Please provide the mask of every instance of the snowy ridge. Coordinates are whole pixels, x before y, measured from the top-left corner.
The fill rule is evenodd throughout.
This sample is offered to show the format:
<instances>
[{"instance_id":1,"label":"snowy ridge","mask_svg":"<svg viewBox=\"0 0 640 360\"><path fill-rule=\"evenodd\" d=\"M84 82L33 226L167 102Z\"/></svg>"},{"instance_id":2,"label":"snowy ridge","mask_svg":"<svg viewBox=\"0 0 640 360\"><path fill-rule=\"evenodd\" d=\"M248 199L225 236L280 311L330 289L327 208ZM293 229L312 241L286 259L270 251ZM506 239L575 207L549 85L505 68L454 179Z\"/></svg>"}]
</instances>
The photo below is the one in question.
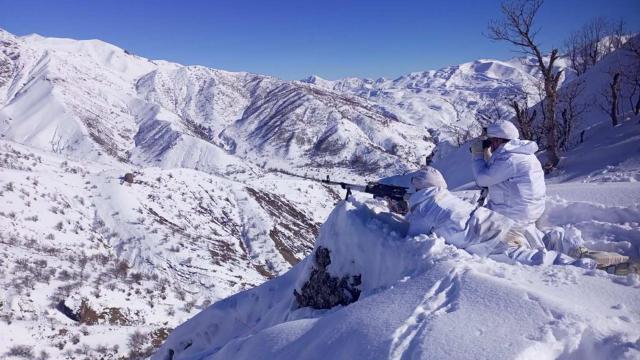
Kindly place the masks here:
<instances>
[{"instance_id":1,"label":"snowy ridge","mask_svg":"<svg viewBox=\"0 0 640 360\"><path fill-rule=\"evenodd\" d=\"M422 130L412 125L398 122L394 115L363 99L297 82L289 82L265 76L246 73L235 73L195 66L185 66L140 58L112 45L96 40L49 39L38 36L16 37L3 31L2 63L6 79L0 86L4 98L0 104L0 131L5 139L78 158L98 159L104 156L144 166L189 167L216 174L234 173L257 165L268 168L304 169L333 165L353 174L372 174L382 170L403 171L418 164L433 147L433 143L421 134ZM228 165L215 166L208 156L213 156ZM197 149L195 155L186 155L192 148Z\"/></svg>"},{"instance_id":2,"label":"snowy ridge","mask_svg":"<svg viewBox=\"0 0 640 360\"><path fill-rule=\"evenodd\" d=\"M495 118L499 113L507 119L512 112L502 100L506 97L524 91L535 95L536 71L531 59L516 58L509 61L502 61L485 59L437 70L413 73L391 80L382 78L375 80L369 79L349 78L333 81L329 81L313 75L303 81L315 84L322 87L359 96L379 104L395 114L404 121L429 129L438 130L438 139L454 142L468 131L463 141L478 134L480 130L477 120L486 117ZM559 61L559 70L567 67L566 61ZM531 95L532 103L535 97Z\"/></svg>"},{"instance_id":3,"label":"snowy ridge","mask_svg":"<svg viewBox=\"0 0 640 360\"><path fill-rule=\"evenodd\" d=\"M358 302L326 311L298 308L291 293L307 279L312 261L310 257L279 278L215 304L175 330L154 357L158 359L185 359L189 358L224 359L303 357L307 359L340 358L463 358L472 353L481 358L555 358L566 356L588 358L640 356L636 342L640 336L640 332L634 324L638 321L637 305L640 283L636 277L620 278L602 272L571 267L550 266L541 268L500 263L477 257L443 243L442 239L423 236L408 239L403 236L406 226L400 218L391 217L380 203L341 202L322 226L316 245L331 249L331 263L328 268L332 275L360 274L362 278L362 293ZM639 214L626 209L621 218L607 220L623 222ZM637 255L640 239L636 238L627 253ZM578 215L572 206L563 206L563 212Z\"/></svg>"}]
</instances>

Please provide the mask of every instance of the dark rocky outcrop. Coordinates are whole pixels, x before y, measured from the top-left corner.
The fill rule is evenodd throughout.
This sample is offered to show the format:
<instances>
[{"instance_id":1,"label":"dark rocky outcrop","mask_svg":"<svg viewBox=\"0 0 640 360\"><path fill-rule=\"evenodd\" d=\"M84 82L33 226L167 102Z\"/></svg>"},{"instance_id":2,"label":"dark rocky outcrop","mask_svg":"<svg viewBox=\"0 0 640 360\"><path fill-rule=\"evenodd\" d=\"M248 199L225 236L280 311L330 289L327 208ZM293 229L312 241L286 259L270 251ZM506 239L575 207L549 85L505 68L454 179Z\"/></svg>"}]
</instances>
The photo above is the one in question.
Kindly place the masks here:
<instances>
[{"instance_id":1,"label":"dark rocky outcrop","mask_svg":"<svg viewBox=\"0 0 640 360\"><path fill-rule=\"evenodd\" d=\"M294 295L299 307L310 307L316 309L329 309L339 305L345 306L358 300L361 291L357 288L361 283L361 275L345 275L341 277L333 276L327 272L326 267L331 264L330 249L323 247L318 247L315 252L314 262L314 266L311 272L309 280L303 284L300 294L297 290L294 290Z\"/></svg>"},{"instance_id":2,"label":"dark rocky outcrop","mask_svg":"<svg viewBox=\"0 0 640 360\"><path fill-rule=\"evenodd\" d=\"M134 174L132 173L126 173L123 178L123 181L127 183L132 184L134 181Z\"/></svg>"}]
</instances>

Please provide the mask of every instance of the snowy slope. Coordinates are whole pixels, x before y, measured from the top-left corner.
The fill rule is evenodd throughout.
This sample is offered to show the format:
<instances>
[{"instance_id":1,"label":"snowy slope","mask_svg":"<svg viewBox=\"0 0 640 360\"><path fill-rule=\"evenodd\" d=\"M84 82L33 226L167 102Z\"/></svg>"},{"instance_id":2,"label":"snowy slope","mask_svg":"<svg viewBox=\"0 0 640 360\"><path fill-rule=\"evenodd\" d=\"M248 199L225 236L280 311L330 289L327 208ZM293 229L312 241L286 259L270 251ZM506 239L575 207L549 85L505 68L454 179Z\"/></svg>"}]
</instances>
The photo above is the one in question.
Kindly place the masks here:
<instances>
[{"instance_id":1,"label":"snowy slope","mask_svg":"<svg viewBox=\"0 0 640 360\"><path fill-rule=\"evenodd\" d=\"M323 311L297 307L293 293L308 278L313 257L309 257L283 276L215 304L175 330L154 357L165 360L172 353L174 359L227 358L379 358L468 358L468 353L480 358L529 358L544 359L567 358L595 359L608 358L640 358L638 321L640 280L635 274L624 277L567 266L534 267L500 263L480 258L446 245L438 238L404 237L406 226L400 218L390 216L382 202L355 202L340 203L322 227L316 245L331 249L330 274L337 276L361 274L362 280L360 300L352 304ZM565 165L559 175L549 180L546 210L539 224L544 231L556 226L578 232L590 249L619 252L640 261L640 187L634 176L638 170L637 120L631 119L612 129L605 119L583 144L567 154ZM463 168L462 156L470 157L467 149L446 168ZM452 180L464 185L464 171L449 173ZM583 148L602 149L595 158Z\"/></svg>"},{"instance_id":2,"label":"snowy slope","mask_svg":"<svg viewBox=\"0 0 640 360\"><path fill-rule=\"evenodd\" d=\"M564 266L534 267L499 263L474 256L443 243L443 239L421 236L409 238L402 234L406 228L401 219L391 217L379 203L341 202L322 227L316 245L331 249L331 262L327 271L336 276L360 274L362 278L362 293L358 301L350 305L323 311L297 307L292 294L308 277L312 261L310 257L281 277L215 304L175 330L154 357L160 359L220 358L251 359L287 358L292 357L309 359L340 358L466 358L471 354L479 358L529 358L546 359L567 357L586 358L637 358L640 354L637 344L640 334L637 325L640 282L637 277L615 277L603 272ZM552 202L552 208L567 215L581 216L581 203L559 204ZM619 210L619 218L609 217L608 221L624 223L640 215L637 207ZM640 238L635 238L625 252L637 256ZM592 212L588 209L583 209L586 217ZM551 216L545 221L552 221L559 217ZM596 218L591 223L603 220Z\"/></svg>"},{"instance_id":3,"label":"snowy slope","mask_svg":"<svg viewBox=\"0 0 640 360\"><path fill-rule=\"evenodd\" d=\"M620 89L621 97L619 109L619 126L615 128L611 124L604 94L608 92L613 72L637 68L640 65L637 58L623 48L608 55L579 78L566 81L559 90L560 98L573 86L579 83L582 90L574 101L584 112L573 126L572 134L568 142L568 150L563 153L557 170L550 174L548 181L555 183L567 181L602 182L617 182L638 181L638 171L640 167L639 126L640 118L632 112L629 103L629 96L634 90L628 82L623 81ZM469 153L470 141L459 146L446 142L439 142L434 160L434 166L441 170L452 188L473 186ZM635 36L630 42L640 42L640 36ZM560 102L558 112L566 106Z\"/></svg>"},{"instance_id":4,"label":"snowy slope","mask_svg":"<svg viewBox=\"0 0 640 360\"><path fill-rule=\"evenodd\" d=\"M91 357L105 352L110 356L132 355L157 347L169 330L204 305L251 287L285 271L310 252L319 226L340 196L331 188L277 172L269 173L271 167L305 174L313 166L335 168L331 175L360 179L372 173L402 171L425 155L433 144L421 137L416 141L409 126L364 100L301 84L248 73L235 73L143 59L102 41L43 38L36 35L18 37L0 30L0 184L3 267L0 314L10 328L1 338L3 355L9 346L26 345L58 357L80 351ZM134 331L154 340L140 349L127 342ZM133 184L121 182L125 173L135 173ZM93 328L89 336L74 320ZM99 339L114 337L110 344ZM292 129L300 130L292 139ZM24 336L39 332L39 337Z\"/></svg>"},{"instance_id":5,"label":"snowy slope","mask_svg":"<svg viewBox=\"0 0 640 360\"><path fill-rule=\"evenodd\" d=\"M505 264L472 256L463 251L443 244L442 239L425 237L409 238L402 235L406 228L401 219L390 217L384 205L378 202L341 202L323 225L315 245L331 249L332 262L328 269L335 276L361 274L362 294L356 303L323 311L297 307L293 293L308 278L313 257L309 256L289 272L256 288L239 294L215 304L175 330L154 358L165 359L171 352L174 359L227 358L368 358L468 358L468 353L480 358L532 358L541 359L572 358L591 359L640 357L638 321L640 279L635 275L624 277L566 266L535 267ZM636 261L640 260L640 188L634 176L638 170L637 120L628 120L615 129L604 123L581 146L601 149L602 162L579 147L568 153L563 171L549 183L546 211L540 222L541 228L547 230L555 226L578 232L589 248L626 254ZM461 168L461 161L453 160L448 169Z\"/></svg>"},{"instance_id":6,"label":"snowy slope","mask_svg":"<svg viewBox=\"0 0 640 360\"><path fill-rule=\"evenodd\" d=\"M83 158L97 158L103 151L117 158L126 158L126 151L132 146L132 136L135 131L133 116L129 113L128 104L134 93L132 80L150 70L154 66L146 60L126 54L123 50L98 40L77 41L68 39L50 39L35 35L19 38L0 30L3 46L2 51L5 55L9 52L14 55L5 58L5 64L10 70L11 75L1 86L3 96L0 100L0 131L4 138L52 152L70 154L82 154Z\"/></svg>"},{"instance_id":7,"label":"snowy slope","mask_svg":"<svg viewBox=\"0 0 640 360\"><path fill-rule=\"evenodd\" d=\"M607 118L600 117L601 122L592 125L585 130L584 143L580 144L562 154L561 160L557 169L547 177L547 182L554 183L559 183L567 181L578 182L637 182L640 165L640 133L639 118L630 114L617 128L612 127ZM458 147L443 143L434 159L434 166L442 172L450 187L463 189L475 187L471 170L471 158L469 152L470 142Z\"/></svg>"},{"instance_id":8,"label":"snowy slope","mask_svg":"<svg viewBox=\"0 0 640 360\"><path fill-rule=\"evenodd\" d=\"M636 275L616 276L600 271L567 266L529 266L501 263L471 255L444 243L442 238L422 236L405 237L407 225L401 217L392 216L382 202L354 200L338 204L321 228L314 248L328 248L332 257L326 271L338 278L360 276L362 281L357 287L361 292L356 302L326 310L298 307L293 290L300 292L315 265L313 254L285 274L257 287L216 303L176 329L153 357L157 359L252 359L293 358L315 359L336 358L407 359L411 358L442 359L456 358L539 359L575 358L586 359L617 358L640 359L639 300L640 278ZM613 128L604 113L592 110L576 128L585 131L584 141L566 152L558 170L549 180L546 210L539 224L544 231L558 226L581 237L588 248L625 254L635 261L640 260L640 189L637 176L640 165L638 118L626 113L620 126ZM443 172L452 188L472 189L469 148L441 142L435 163ZM608 81L601 70L620 60L615 52L584 77L588 90L578 101L591 103ZM316 77L307 80L327 89L345 85L348 91L368 91L375 98L386 80L372 81L353 79L331 82ZM389 181L407 181L407 176L400 176ZM385 105L390 108L397 103L390 101ZM469 198L468 191L458 195Z\"/></svg>"},{"instance_id":9,"label":"snowy slope","mask_svg":"<svg viewBox=\"0 0 640 360\"><path fill-rule=\"evenodd\" d=\"M129 335L139 331L150 339L143 350L159 345L170 329L189 318L201 307L246 289L251 288L288 269L310 251L320 223L335 200L333 191L317 184L274 174L267 177L255 177L241 183L189 169L164 170L152 167L135 169L128 165L87 161L80 162L0 139L0 264L4 270L0 274L0 315L7 330L0 333L1 353L14 345L28 345L59 358L65 353L86 355L90 357L131 355L132 347L128 345ZM122 180L126 171L135 173L132 185ZM69 309L66 315L60 310L61 302ZM278 185L288 181L288 187ZM303 199L295 202L286 198Z\"/></svg>"},{"instance_id":10,"label":"snowy slope","mask_svg":"<svg viewBox=\"0 0 640 360\"><path fill-rule=\"evenodd\" d=\"M45 38L35 35L20 38L1 30L2 76L0 83L0 133L3 138L44 150L84 159L113 158L143 166L186 167L227 176L256 167L298 169L320 168L329 165L360 176L386 171L390 173L416 166L434 146L430 139L424 137L421 128L399 121L396 116L361 98L298 82L289 82L261 75L231 72L144 59L102 41Z\"/></svg>"}]
</instances>

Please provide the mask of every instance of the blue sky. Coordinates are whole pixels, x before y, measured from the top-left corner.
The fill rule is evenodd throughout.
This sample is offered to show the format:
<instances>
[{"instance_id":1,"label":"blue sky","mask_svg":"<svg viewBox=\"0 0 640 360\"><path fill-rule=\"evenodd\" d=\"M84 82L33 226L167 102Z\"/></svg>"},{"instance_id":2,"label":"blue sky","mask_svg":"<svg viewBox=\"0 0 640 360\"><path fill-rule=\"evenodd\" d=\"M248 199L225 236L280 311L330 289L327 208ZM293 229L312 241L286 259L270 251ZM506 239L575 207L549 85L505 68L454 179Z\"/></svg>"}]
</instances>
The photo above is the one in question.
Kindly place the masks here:
<instances>
[{"instance_id":1,"label":"blue sky","mask_svg":"<svg viewBox=\"0 0 640 360\"><path fill-rule=\"evenodd\" d=\"M493 42L482 35L490 19L499 17L499 0L449 1L410 0L402 1L296 0L270 1L226 0L216 1L114 0L110 1L78 0L37 1L33 0L0 0L0 27L18 35L37 33L48 36L84 39L96 38L109 42L145 57L174 61L185 64L196 64L234 71L246 71L277 76L286 79L299 79L315 73L329 80L347 76L393 78L410 72L434 69L482 58L506 59L515 55L506 44ZM560 46L566 35L593 17L600 15L615 19L624 19L631 30L640 31L640 0L547 0L539 16L540 39L545 47Z\"/></svg>"}]
</instances>

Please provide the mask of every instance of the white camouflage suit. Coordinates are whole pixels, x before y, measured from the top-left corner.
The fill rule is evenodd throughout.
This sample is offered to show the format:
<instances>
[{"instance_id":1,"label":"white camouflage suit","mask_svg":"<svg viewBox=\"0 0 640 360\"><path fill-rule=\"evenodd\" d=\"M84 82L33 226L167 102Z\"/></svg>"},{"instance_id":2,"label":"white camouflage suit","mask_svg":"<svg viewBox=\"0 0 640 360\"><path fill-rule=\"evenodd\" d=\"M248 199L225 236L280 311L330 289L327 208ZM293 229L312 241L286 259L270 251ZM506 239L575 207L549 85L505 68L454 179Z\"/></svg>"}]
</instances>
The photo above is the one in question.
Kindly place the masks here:
<instances>
[{"instance_id":1,"label":"white camouflage suit","mask_svg":"<svg viewBox=\"0 0 640 360\"><path fill-rule=\"evenodd\" d=\"M510 240L508 244L510 257L526 263L566 262L571 261L553 251L546 253L543 238L543 234L536 226L536 222L543 214L545 207L546 188L543 169L535 154L538 149L536 142L525 140L520 140L518 130L511 122L502 121L490 125L487 129L487 137L509 140L496 148L489 159L485 160L484 154L472 150L473 158L472 169L477 185L489 188L489 195L488 208L507 217L515 222L510 232ZM565 237L563 233L554 233L550 238L555 240L547 243L546 250L561 250L569 248L577 248L581 243L581 238L574 238Z\"/></svg>"},{"instance_id":2,"label":"white camouflage suit","mask_svg":"<svg viewBox=\"0 0 640 360\"><path fill-rule=\"evenodd\" d=\"M436 169L429 167L427 169L416 172L413 177L412 182L417 191L408 200L409 213L404 217L409 223L408 236L414 236L420 234L434 233L445 239L445 242L480 256L488 256L498 261L509 262L515 261L530 265L553 264L569 264L575 260L555 251L547 251L543 248L532 249L523 239L520 224L496 211L488 208L475 206L449 192L443 177Z\"/></svg>"},{"instance_id":3,"label":"white camouflage suit","mask_svg":"<svg viewBox=\"0 0 640 360\"><path fill-rule=\"evenodd\" d=\"M511 220L495 212L483 207L476 207L452 194L445 187L428 187L414 193L408 200L409 212L405 218L409 223L408 236L434 233L445 239L445 242L480 256L486 256L504 251L508 232L515 223Z\"/></svg>"},{"instance_id":4,"label":"white camouflage suit","mask_svg":"<svg viewBox=\"0 0 640 360\"><path fill-rule=\"evenodd\" d=\"M534 154L539 149L533 141L519 140L512 140L502 145L494 152L487 163L482 157L473 160L473 172L478 186L489 188L489 200L486 207L513 220L516 224L519 231L523 233L530 247L534 249L544 247L540 234L535 225L536 221L540 218L544 211L546 189L543 170L540 163Z\"/></svg>"}]
</instances>

